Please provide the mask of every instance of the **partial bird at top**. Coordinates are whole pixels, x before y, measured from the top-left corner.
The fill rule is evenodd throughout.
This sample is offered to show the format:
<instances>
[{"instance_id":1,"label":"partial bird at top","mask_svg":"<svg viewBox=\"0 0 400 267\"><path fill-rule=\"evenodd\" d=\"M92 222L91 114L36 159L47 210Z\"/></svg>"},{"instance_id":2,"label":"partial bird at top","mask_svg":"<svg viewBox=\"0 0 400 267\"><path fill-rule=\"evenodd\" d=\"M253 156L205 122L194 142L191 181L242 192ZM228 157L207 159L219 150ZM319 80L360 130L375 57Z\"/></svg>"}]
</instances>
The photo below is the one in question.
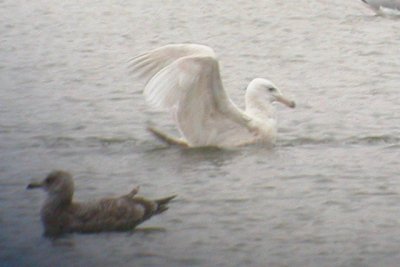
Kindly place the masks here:
<instances>
[{"instance_id":1,"label":"partial bird at top","mask_svg":"<svg viewBox=\"0 0 400 267\"><path fill-rule=\"evenodd\" d=\"M400 0L360 0L366 4L373 10L378 14L383 15L400 15Z\"/></svg>"},{"instance_id":2,"label":"partial bird at top","mask_svg":"<svg viewBox=\"0 0 400 267\"><path fill-rule=\"evenodd\" d=\"M133 58L131 67L133 74L145 81L144 95L146 99L152 106L174 112L178 129L181 134L180 138L173 137L153 127L149 127L149 130L162 140L170 144L175 144L186 147L232 147L255 143L273 144L277 138L276 121L274 114L273 102L280 102L289 107L294 108L295 102L286 98L281 92L271 81L261 78L256 78L249 83L245 95L245 110L239 109L228 96L222 84L218 60L213 50L207 46L195 44L176 44L161 47Z\"/></svg>"}]
</instances>

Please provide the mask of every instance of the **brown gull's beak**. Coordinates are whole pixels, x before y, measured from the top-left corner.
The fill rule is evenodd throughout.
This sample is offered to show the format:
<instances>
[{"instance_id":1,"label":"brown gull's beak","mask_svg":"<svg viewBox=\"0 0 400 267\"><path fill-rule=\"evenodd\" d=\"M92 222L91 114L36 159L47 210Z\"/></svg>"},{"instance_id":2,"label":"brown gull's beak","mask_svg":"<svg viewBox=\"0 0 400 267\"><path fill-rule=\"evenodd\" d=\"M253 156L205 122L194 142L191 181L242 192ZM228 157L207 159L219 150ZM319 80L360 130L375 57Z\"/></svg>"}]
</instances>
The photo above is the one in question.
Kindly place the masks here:
<instances>
[{"instance_id":1,"label":"brown gull's beak","mask_svg":"<svg viewBox=\"0 0 400 267\"><path fill-rule=\"evenodd\" d=\"M43 182L33 182L29 184L28 185L26 189L32 189L39 188L43 187Z\"/></svg>"}]
</instances>

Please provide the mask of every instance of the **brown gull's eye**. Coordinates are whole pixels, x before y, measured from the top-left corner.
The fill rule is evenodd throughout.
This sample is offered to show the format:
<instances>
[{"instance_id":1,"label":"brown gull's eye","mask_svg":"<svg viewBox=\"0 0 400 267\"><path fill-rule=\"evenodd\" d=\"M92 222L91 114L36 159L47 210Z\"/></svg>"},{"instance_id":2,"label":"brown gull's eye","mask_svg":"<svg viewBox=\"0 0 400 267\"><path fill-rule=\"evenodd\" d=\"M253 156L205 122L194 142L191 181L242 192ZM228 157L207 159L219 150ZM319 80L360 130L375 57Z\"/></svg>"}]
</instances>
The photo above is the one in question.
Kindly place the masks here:
<instances>
[{"instance_id":1,"label":"brown gull's eye","mask_svg":"<svg viewBox=\"0 0 400 267\"><path fill-rule=\"evenodd\" d=\"M51 175L49 176L45 179L45 183L49 185L50 184L54 182L55 178L55 176Z\"/></svg>"}]
</instances>

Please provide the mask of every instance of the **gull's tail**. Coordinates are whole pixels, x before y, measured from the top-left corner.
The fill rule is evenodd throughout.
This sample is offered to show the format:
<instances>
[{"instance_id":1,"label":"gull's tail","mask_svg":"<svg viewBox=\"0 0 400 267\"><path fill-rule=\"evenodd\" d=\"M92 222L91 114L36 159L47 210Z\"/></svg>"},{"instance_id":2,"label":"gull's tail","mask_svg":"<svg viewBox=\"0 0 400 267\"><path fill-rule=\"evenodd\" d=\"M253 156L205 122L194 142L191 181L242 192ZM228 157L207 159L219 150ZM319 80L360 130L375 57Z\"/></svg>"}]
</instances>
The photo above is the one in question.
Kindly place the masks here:
<instances>
[{"instance_id":1,"label":"gull's tail","mask_svg":"<svg viewBox=\"0 0 400 267\"><path fill-rule=\"evenodd\" d=\"M157 203L157 208L155 212L155 214L158 214L163 212L167 210L168 208L167 204L173 199L177 196L176 195L172 195L174 196L171 196L155 200L156 205Z\"/></svg>"}]
</instances>

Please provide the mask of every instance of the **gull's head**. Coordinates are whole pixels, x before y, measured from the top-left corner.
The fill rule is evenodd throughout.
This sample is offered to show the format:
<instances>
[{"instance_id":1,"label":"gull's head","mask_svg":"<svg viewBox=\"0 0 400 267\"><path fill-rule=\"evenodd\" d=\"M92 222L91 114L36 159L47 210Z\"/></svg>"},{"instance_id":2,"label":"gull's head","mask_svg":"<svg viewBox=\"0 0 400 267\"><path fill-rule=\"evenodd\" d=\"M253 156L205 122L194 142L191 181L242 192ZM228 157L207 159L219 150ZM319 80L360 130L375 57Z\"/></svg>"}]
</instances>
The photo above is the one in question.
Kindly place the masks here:
<instances>
[{"instance_id":1,"label":"gull's head","mask_svg":"<svg viewBox=\"0 0 400 267\"><path fill-rule=\"evenodd\" d=\"M53 171L47 175L47 176L43 181L30 183L27 187L27 189L41 188L46 191L50 195L58 195L61 197L71 198L74 190L74 185L72 177L70 173L63 171L56 170L58 171Z\"/></svg>"},{"instance_id":2,"label":"gull's head","mask_svg":"<svg viewBox=\"0 0 400 267\"><path fill-rule=\"evenodd\" d=\"M270 81L266 79L260 78L256 78L250 82L247 88L246 95L246 100L256 101L260 101L264 102L267 101L271 103L275 102L279 102L291 108L295 108L295 102L285 97L277 87Z\"/></svg>"}]
</instances>

